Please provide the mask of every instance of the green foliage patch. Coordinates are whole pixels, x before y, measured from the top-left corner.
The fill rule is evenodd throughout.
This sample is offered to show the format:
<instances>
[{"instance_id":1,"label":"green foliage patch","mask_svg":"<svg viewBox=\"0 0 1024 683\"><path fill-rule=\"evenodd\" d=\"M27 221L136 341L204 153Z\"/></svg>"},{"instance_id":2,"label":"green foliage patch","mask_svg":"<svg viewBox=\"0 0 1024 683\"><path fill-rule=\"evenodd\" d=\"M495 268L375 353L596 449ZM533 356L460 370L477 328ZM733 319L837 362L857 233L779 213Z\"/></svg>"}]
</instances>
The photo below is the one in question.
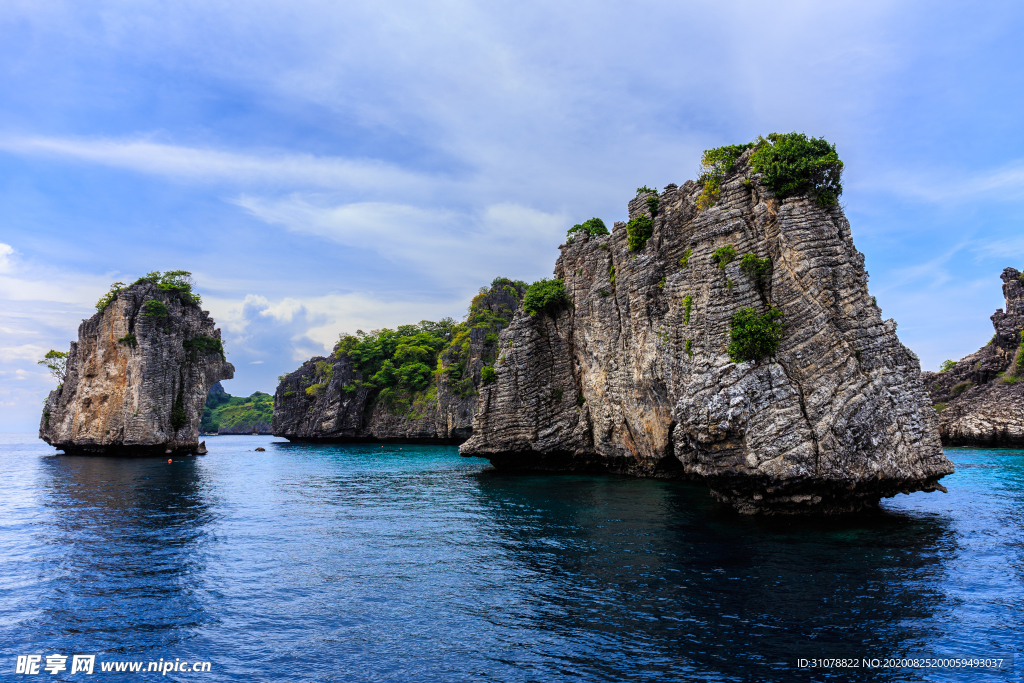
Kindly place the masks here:
<instances>
[{"instance_id":1,"label":"green foliage patch","mask_svg":"<svg viewBox=\"0 0 1024 683\"><path fill-rule=\"evenodd\" d=\"M103 312L116 298L118 293L126 288L125 282L116 282L111 285L110 290L98 300L95 306L98 312Z\"/></svg>"},{"instance_id":2,"label":"green foliage patch","mask_svg":"<svg viewBox=\"0 0 1024 683\"><path fill-rule=\"evenodd\" d=\"M523 303L525 311L533 316L545 312L553 316L558 314L561 310L570 306L571 302L566 292L563 280L559 279L553 279L549 280L545 278L532 284L527 291Z\"/></svg>"},{"instance_id":3,"label":"green foliage patch","mask_svg":"<svg viewBox=\"0 0 1024 683\"><path fill-rule=\"evenodd\" d=\"M60 386L65 382L67 371L67 362L69 354L66 352L62 352L51 349L44 355L43 359L37 361L37 365L44 365L50 372L53 377L57 379Z\"/></svg>"},{"instance_id":4,"label":"green foliage patch","mask_svg":"<svg viewBox=\"0 0 1024 683\"><path fill-rule=\"evenodd\" d=\"M764 292L772 272L772 261L768 258L761 259L752 253L748 253L743 256L740 267L754 282L759 291Z\"/></svg>"},{"instance_id":5,"label":"green foliage patch","mask_svg":"<svg viewBox=\"0 0 1024 683\"><path fill-rule=\"evenodd\" d=\"M183 346L189 353L190 359L194 360L201 353L207 354L212 353L218 354L222 359L226 359L222 341L216 338L203 335L200 335L183 342Z\"/></svg>"},{"instance_id":6,"label":"green foliage patch","mask_svg":"<svg viewBox=\"0 0 1024 683\"><path fill-rule=\"evenodd\" d=\"M957 397L962 394L974 385L971 381L966 381L954 385L950 391L950 395L953 397Z\"/></svg>"},{"instance_id":7,"label":"green foliage patch","mask_svg":"<svg viewBox=\"0 0 1024 683\"><path fill-rule=\"evenodd\" d=\"M156 271L151 272L135 281L133 284L148 283L157 285L160 290L177 296L183 304L201 305L201 297L193 292L194 283L190 271L178 270L162 272Z\"/></svg>"},{"instance_id":8,"label":"green foliage patch","mask_svg":"<svg viewBox=\"0 0 1024 683\"><path fill-rule=\"evenodd\" d=\"M718 266L719 270L724 272L727 265L736 259L737 255L737 251L731 243L714 251L712 255L712 261Z\"/></svg>"},{"instance_id":9,"label":"green foliage patch","mask_svg":"<svg viewBox=\"0 0 1024 683\"><path fill-rule=\"evenodd\" d=\"M128 333L116 341L121 344L128 346L132 349L136 348L138 343L135 334Z\"/></svg>"},{"instance_id":10,"label":"green foliage patch","mask_svg":"<svg viewBox=\"0 0 1024 683\"><path fill-rule=\"evenodd\" d=\"M578 232L585 232L593 236L606 235L610 233L605 224L600 218L594 217L583 222L583 223L574 225L569 229L567 234L572 235Z\"/></svg>"},{"instance_id":11,"label":"green foliage patch","mask_svg":"<svg viewBox=\"0 0 1024 683\"><path fill-rule=\"evenodd\" d=\"M144 316L161 317L166 317L169 312L167 306L162 301L156 300L148 300L143 303Z\"/></svg>"},{"instance_id":12,"label":"green foliage patch","mask_svg":"<svg viewBox=\"0 0 1024 683\"><path fill-rule=\"evenodd\" d=\"M731 145L705 150L701 158L700 174L697 181L702 185L702 190L696 202L697 210L702 211L714 205L719 199L722 181L728 174L732 172L739 157L748 149L752 148L755 143Z\"/></svg>"},{"instance_id":13,"label":"green foliage patch","mask_svg":"<svg viewBox=\"0 0 1024 683\"><path fill-rule=\"evenodd\" d=\"M481 370L481 380L483 385L486 386L495 383L497 380L497 373L493 366L484 366Z\"/></svg>"},{"instance_id":14,"label":"green foliage patch","mask_svg":"<svg viewBox=\"0 0 1024 683\"><path fill-rule=\"evenodd\" d=\"M209 396L205 405L200 429L204 432L216 432L220 429L240 428L246 432L256 429L259 424L269 425L272 421L274 397L264 392L257 391L248 397L236 397L226 393L216 393ZM296 392L292 391L290 395L294 396ZM289 398L287 391L284 398Z\"/></svg>"},{"instance_id":15,"label":"green foliage patch","mask_svg":"<svg viewBox=\"0 0 1024 683\"><path fill-rule=\"evenodd\" d=\"M645 215L642 215L630 220L627 224L627 241L629 249L634 252L642 250L653 233L653 222L651 218Z\"/></svg>"},{"instance_id":16,"label":"green foliage patch","mask_svg":"<svg viewBox=\"0 0 1024 683\"><path fill-rule=\"evenodd\" d=\"M693 303L693 298L689 295L683 298L682 302L684 306L685 313L684 314L684 324L689 324L691 315L691 311Z\"/></svg>"},{"instance_id":17,"label":"green foliage patch","mask_svg":"<svg viewBox=\"0 0 1024 683\"><path fill-rule=\"evenodd\" d=\"M943 373L948 371L952 369L956 366L957 362L952 360L947 359L940 365L939 373Z\"/></svg>"},{"instance_id":18,"label":"green foliage patch","mask_svg":"<svg viewBox=\"0 0 1024 683\"><path fill-rule=\"evenodd\" d=\"M785 325L781 320L783 312L773 305L765 314L761 315L753 308L745 308L733 314L730 335L731 340L727 350L731 361L738 363L758 360L774 354L781 340L785 330Z\"/></svg>"},{"instance_id":19,"label":"green foliage patch","mask_svg":"<svg viewBox=\"0 0 1024 683\"><path fill-rule=\"evenodd\" d=\"M180 387L175 401L172 406L170 421L171 427L176 431L180 429L186 424L187 420L183 404L183 386Z\"/></svg>"},{"instance_id":20,"label":"green foliage patch","mask_svg":"<svg viewBox=\"0 0 1024 683\"><path fill-rule=\"evenodd\" d=\"M780 198L808 193L814 195L818 204L823 207L835 206L843 190L841 180L844 165L837 155L834 145L821 138L808 138L805 134L792 132L787 134L773 133L756 141L756 148L749 161L756 172L763 173L763 183Z\"/></svg>"},{"instance_id":21,"label":"green foliage patch","mask_svg":"<svg viewBox=\"0 0 1024 683\"><path fill-rule=\"evenodd\" d=\"M679 261L680 269L685 269L688 267L688 263L689 259L692 254L692 249L687 248L683 256Z\"/></svg>"}]
</instances>

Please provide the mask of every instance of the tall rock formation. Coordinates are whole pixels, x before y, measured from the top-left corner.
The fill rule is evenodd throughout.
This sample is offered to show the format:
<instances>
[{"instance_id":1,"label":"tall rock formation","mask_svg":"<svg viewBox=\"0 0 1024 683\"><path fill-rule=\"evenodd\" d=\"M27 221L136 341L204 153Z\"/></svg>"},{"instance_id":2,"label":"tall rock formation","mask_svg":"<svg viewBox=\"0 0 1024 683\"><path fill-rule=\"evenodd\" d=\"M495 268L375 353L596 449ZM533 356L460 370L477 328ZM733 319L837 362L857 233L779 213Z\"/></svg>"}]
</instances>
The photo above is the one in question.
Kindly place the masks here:
<instances>
[{"instance_id":1,"label":"tall rock formation","mask_svg":"<svg viewBox=\"0 0 1024 683\"><path fill-rule=\"evenodd\" d=\"M352 351L339 343L329 357L313 357L294 372L282 377L274 398L273 434L294 441L323 442L399 442L433 444L460 444L470 436L479 389L485 381L483 374L494 362L497 351L497 334L511 319L525 290L525 284L499 278L473 300L466 321L454 326L437 339L440 348L434 353L436 369L425 389L411 390L398 380L391 382L363 375L353 360ZM417 326L403 326L395 333L399 339L413 337L422 330Z\"/></svg>"},{"instance_id":2,"label":"tall rock formation","mask_svg":"<svg viewBox=\"0 0 1024 683\"><path fill-rule=\"evenodd\" d=\"M951 368L939 373L924 371L922 378L939 413L939 427L942 443L954 446L1008 447L1024 447L1024 332L1024 276L1014 268L1006 268L1001 276L1006 308L997 310L991 317L995 330L994 338L978 351L962 359Z\"/></svg>"},{"instance_id":3,"label":"tall rock formation","mask_svg":"<svg viewBox=\"0 0 1024 683\"><path fill-rule=\"evenodd\" d=\"M630 250L627 226L618 222L609 236L580 233L563 246L553 274L563 280L571 305L555 315L520 312L500 337L496 383L483 388L471 438L459 449L463 455L486 457L499 469L596 470L647 476L682 476L706 482L716 497L745 513L847 512L869 506L894 493L943 489L938 480L954 470L941 451L935 415L921 381L918 358L898 341L893 320L884 321L868 292L864 258L853 245L849 223L838 206L823 210L809 195L777 198L750 165L750 150L722 177L717 205L700 208L702 184L669 185L661 195L644 191L628 204L629 219L653 218L650 236L640 250ZM764 315L772 305L782 310L785 333L775 353L759 361L731 362L728 348L734 313L749 308ZM743 255L772 261L769 274L741 267ZM635 221L641 239L645 220Z\"/></svg>"},{"instance_id":4,"label":"tall rock formation","mask_svg":"<svg viewBox=\"0 0 1024 683\"><path fill-rule=\"evenodd\" d=\"M142 455L196 453L202 412L211 384L233 377L234 367L224 359L220 333L208 312L200 310L187 285L166 289L154 277L120 290L112 290L104 309L80 324L78 341L71 344L64 383L48 395L40 425L39 438L69 454Z\"/></svg>"}]
</instances>

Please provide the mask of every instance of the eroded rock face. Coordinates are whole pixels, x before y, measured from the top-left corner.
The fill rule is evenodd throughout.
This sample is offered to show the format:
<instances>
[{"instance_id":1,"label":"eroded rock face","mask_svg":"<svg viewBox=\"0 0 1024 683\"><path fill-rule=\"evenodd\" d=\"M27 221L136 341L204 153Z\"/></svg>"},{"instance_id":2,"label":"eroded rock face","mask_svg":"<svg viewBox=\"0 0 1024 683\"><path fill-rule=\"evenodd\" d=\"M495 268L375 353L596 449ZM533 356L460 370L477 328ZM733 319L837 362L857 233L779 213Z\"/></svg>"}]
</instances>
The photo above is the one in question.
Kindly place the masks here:
<instances>
[{"instance_id":1,"label":"eroded rock face","mask_svg":"<svg viewBox=\"0 0 1024 683\"><path fill-rule=\"evenodd\" d=\"M473 304L462 344L455 344L441 354L441 370L430 390L410 398L407 406L390 406L379 400L375 389L359 385L364 379L346 356L313 357L294 372L282 378L275 394L272 433L293 441L318 442L393 442L435 444L462 444L470 435L484 365L493 362L496 355L496 339L488 337L491 331L503 328L518 306L521 292L496 286ZM472 327L472 321L479 314L491 322L490 327ZM449 374L448 370L454 366L460 367L459 378Z\"/></svg>"},{"instance_id":2,"label":"eroded rock face","mask_svg":"<svg viewBox=\"0 0 1024 683\"><path fill-rule=\"evenodd\" d=\"M1006 268L1001 275L1003 293L1006 300L1006 310L998 309L991 317L995 331L992 340L978 351L960 360L953 368L941 373L923 372L922 378L939 413L939 427L942 443L954 446L1006 447L1024 447L1024 380L1024 369L1019 368L1024 326L1024 284L1020 281L1021 273L1013 268Z\"/></svg>"},{"instance_id":3,"label":"eroded rock face","mask_svg":"<svg viewBox=\"0 0 1024 683\"><path fill-rule=\"evenodd\" d=\"M554 276L563 279L573 306L556 316L519 314L499 339L498 382L483 389L471 439L459 449L463 455L486 457L498 468L557 470L590 469L647 476L681 476L706 481L717 498L746 513L843 512L860 509L900 492L941 490L939 479L954 470L941 451L935 415L920 379L918 358L898 341L893 320L884 321L868 293L863 257L853 245L849 224L838 206L826 211L804 196L777 201L760 183L743 156L723 183L718 205L699 213L695 205L700 188L693 182L665 188L647 246L637 252L629 252L625 225L617 222L610 236L580 236L561 249ZM727 352L733 312L750 306L763 314L771 304L783 310L787 330L775 355L756 362L732 363ZM773 261L771 277L761 288L739 265L746 253ZM738 256L722 270L711 260L714 250L732 244ZM629 202L630 219L649 212L645 195Z\"/></svg>"},{"instance_id":4,"label":"eroded rock face","mask_svg":"<svg viewBox=\"0 0 1024 683\"><path fill-rule=\"evenodd\" d=\"M206 310L144 281L119 292L105 310L80 324L78 341L71 344L65 383L48 395L40 425L40 439L70 454L144 455L197 452L200 423L209 388L216 381L233 378L234 367L217 351L209 350L210 340L220 341L220 332ZM166 315L146 315L145 301L160 301L166 308Z\"/></svg>"}]
</instances>

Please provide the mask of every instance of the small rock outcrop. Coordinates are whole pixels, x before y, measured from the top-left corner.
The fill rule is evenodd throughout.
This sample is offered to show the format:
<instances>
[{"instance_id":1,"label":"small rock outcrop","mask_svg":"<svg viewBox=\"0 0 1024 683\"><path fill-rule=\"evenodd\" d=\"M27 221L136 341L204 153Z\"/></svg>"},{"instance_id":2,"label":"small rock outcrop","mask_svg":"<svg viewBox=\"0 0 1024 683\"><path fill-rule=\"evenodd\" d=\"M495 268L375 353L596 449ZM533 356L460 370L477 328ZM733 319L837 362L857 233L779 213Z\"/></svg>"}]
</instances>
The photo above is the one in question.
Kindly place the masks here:
<instances>
[{"instance_id":1,"label":"small rock outcrop","mask_svg":"<svg viewBox=\"0 0 1024 683\"><path fill-rule=\"evenodd\" d=\"M944 490L938 480L954 470L940 448L936 415L920 380L919 359L897 339L895 321L883 320L868 291L864 259L852 242L850 226L839 206L823 208L808 194L778 198L751 166L747 150L721 179L718 202L708 208L706 188L693 181L668 187L660 195L643 187L627 207L631 224L616 223L610 235L577 234L563 246L553 274L563 281L569 304L560 311L531 315L521 308L498 342L504 356L496 364L497 382L482 388L472 436L460 449L462 455L488 458L499 469L617 472L643 476L683 477L706 482L718 499L745 513L838 513L863 509L899 492ZM732 362L729 347L738 311L768 316L777 307L786 330L774 352L757 361Z\"/></svg>"},{"instance_id":2,"label":"small rock outcrop","mask_svg":"<svg viewBox=\"0 0 1024 683\"><path fill-rule=\"evenodd\" d=\"M317 442L397 442L431 444L460 444L470 436L479 390L496 360L498 333L509 323L525 291L525 284L498 277L489 288L483 288L471 305L465 322L441 325L427 321L393 330L379 330L363 336L342 338L330 356L312 358L292 373L282 377L274 398L272 434L294 441ZM422 384L416 387L403 370L421 364Z\"/></svg>"},{"instance_id":3,"label":"small rock outcrop","mask_svg":"<svg viewBox=\"0 0 1024 683\"><path fill-rule=\"evenodd\" d=\"M1001 447L1024 447L1024 284L1021 273L1013 268L1006 268L1001 275L1006 308L997 310L991 317L996 332L988 344L942 372L923 372L922 378L938 413L940 437L944 445L954 446Z\"/></svg>"},{"instance_id":4,"label":"small rock outcrop","mask_svg":"<svg viewBox=\"0 0 1024 683\"><path fill-rule=\"evenodd\" d=\"M208 312L201 310L188 284L161 288L157 273L149 279L143 279L124 289L112 289L102 310L80 324L78 342L72 342L64 383L48 395L40 425L39 438L69 454L145 455L199 453L198 436L202 412L211 384L233 377L234 367L225 360L220 334Z\"/></svg>"}]
</instances>

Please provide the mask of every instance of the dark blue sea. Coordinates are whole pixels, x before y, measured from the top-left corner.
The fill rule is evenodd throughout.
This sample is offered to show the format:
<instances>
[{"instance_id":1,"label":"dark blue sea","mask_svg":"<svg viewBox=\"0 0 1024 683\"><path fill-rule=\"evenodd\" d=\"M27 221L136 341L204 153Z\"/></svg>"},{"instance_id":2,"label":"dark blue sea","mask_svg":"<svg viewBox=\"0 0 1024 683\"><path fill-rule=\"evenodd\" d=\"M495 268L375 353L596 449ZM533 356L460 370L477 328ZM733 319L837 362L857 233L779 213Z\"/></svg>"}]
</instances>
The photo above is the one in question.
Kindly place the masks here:
<instances>
[{"instance_id":1,"label":"dark blue sea","mask_svg":"<svg viewBox=\"0 0 1024 683\"><path fill-rule=\"evenodd\" d=\"M613 476L501 474L482 460L460 458L455 447L290 444L271 437L231 436L207 438L210 455L194 458L123 459L62 456L29 435L0 435L0 679L32 681L629 681L919 680L1022 681L1024 662L1024 451L947 450L958 471L944 481L950 493L915 494L887 500L878 514L828 519L750 518L717 505L702 486ZM1002 659L1002 668L885 668L904 659ZM75 655L93 656L94 673L71 673ZM38 673L17 673L20 655L23 670L35 655ZM825 668L800 667L801 660L827 660ZM101 670L137 662L141 671ZM836 659L857 663L858 668L835 668Z\"/></svg>"}]
</instances>

